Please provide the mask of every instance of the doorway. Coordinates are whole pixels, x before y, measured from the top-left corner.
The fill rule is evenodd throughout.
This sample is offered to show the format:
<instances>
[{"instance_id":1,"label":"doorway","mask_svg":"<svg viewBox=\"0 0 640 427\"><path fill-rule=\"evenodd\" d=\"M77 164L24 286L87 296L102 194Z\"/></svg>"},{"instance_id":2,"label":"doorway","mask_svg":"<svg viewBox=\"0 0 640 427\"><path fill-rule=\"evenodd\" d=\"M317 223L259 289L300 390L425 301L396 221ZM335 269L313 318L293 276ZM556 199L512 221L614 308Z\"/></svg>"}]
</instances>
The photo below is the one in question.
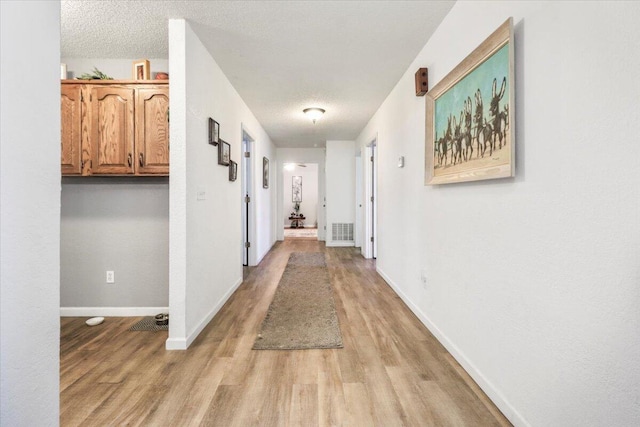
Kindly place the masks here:
<instances>
[{"instance_id":1,"label":"doorway","mask_svg":"<svg viewBox=\"0 0 640 427\"><path fill-rule=\"evenodd\" d=\"M241 210L242 220L242 238L243 266L249 266L251 259L251 248L253 216L252 202L253 194L253 160L252 151L254 139L250 135L243 127L242 130L242 170L241 174L242 180L242 206Z\"/></svg>"},{"instance_id":2,"label":"doorway","mask_svg":"<svg viewBox=\"0 0 640 427\"><path fill-rule=\"evenodd\" d=\"M283 186L282 190L283 198L282 209L283 215L281 224L284 229L284 239L300 238L318 240L319 206L319 169L317 163L283 163Z\"/></svg>"},{"instance_id":3,"label":"doorway","mask_svg":"<svg viewBox=\"0 0 640 427\"><path fill-rule=\"evenodd\" d=\"M365 240L363 243L363 257L376 259L377 255L377 156L378 152L377 147L377 136L366 146L366 155L368 159L365 163L365 199L366 203L365 218Z\"/></svg>"}]
</instances>

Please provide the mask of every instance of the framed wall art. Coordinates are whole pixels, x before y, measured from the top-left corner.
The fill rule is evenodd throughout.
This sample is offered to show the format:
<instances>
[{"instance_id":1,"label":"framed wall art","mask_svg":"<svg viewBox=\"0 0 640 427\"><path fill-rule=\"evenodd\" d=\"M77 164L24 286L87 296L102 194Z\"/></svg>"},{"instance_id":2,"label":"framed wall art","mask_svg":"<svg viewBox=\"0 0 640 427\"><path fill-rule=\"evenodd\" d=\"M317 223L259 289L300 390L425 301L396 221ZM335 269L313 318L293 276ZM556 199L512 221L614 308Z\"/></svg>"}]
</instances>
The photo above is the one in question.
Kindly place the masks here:
<instances>
[{"instance_id":1,"label":"framed wall art","mask_svg":"<svg viewBox=\"0 0 640 427\"><path fill-rule=\"evenodd\" d=\"M292 202L302 202L302 177L300 176L293 176L292 179Z\"/></svg>"},{"instance_id":2,"label":"framed wall art","mask_svg":"<svg viewBox=\"0 0 640 427\"><path fill-rule=\"evenodd\" d=\"M236 181L237 177L237 164L235 161L231 160L230 162L229 169L229 181Z\"/></svg>"},{"instance_id":3,"label":"framed wall art","mask_svg":"<svg viewBox=\"0 0 640 427\"><path fill-rule=\"evenodd\" d=\"M216 146L217 146L219 142L220 128L220 124L216 121L211 118L209 118L208 123L209 123L208 130L208 136L209 144Z\"/></svg>"},{"instance_id":4,"label":"framed wall art","mask_svg":"<svg viewBox=\"0 0 640 427\"><path fill-rule=\"evenodd\" d=\"M221 165L225 166L229 166L231 160L230 157L230 144L220 139L218 145L218 164Z\"/></svg>"},{"instance_id":5,"label":"framed wall art","mask_svg":"<svg viewBox=\"0 0 640 427\"><path fill-rule=\"evenodd\" d=\"M510 177L514 176L515 171L514 74L513 18L509 18L457 66L426 94L425 180L425 185L452 183Z\"/></svg>"},{"instance_id":6,"label":"framed wall art","mask_svg":"<svg viewBox=\"0 0 640 427\"><path fill-rule=\"evenodd\" d=\"M150 80L150 64L149 60L143 59L145 60L138 60L133 62L133 66L132 77L135 80Z\"/></svg>"},{"instance_id":7,"label":"framed wall art","mask_svg":"<svg viewBox=\"0 0 640 427\"><path fill-rule=\"evenodd\" d=\"M267 189L268 187L269 189L269 159L265 157L263 157L263 188Z\"/></svg>"}]
</instances>

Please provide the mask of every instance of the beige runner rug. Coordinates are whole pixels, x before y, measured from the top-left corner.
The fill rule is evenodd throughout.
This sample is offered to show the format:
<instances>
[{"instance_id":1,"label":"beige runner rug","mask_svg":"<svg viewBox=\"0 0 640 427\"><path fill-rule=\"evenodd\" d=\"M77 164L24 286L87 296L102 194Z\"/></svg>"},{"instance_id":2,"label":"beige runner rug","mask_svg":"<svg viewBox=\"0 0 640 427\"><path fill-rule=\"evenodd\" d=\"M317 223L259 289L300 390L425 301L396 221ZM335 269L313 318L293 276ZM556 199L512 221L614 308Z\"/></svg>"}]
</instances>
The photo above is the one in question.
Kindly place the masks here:
<instances>
[{"instance_id":1,"label":"beige runner rug","mask_svg":"<svg viewBox=\"0 0 640 427\"><path fill-rule=\"evenodd\" d=\"M324 253L316 252L293 252L290 257L253 347L255 350L273 349L343 348L343 344Z\"/></svg>"}]
</instances>

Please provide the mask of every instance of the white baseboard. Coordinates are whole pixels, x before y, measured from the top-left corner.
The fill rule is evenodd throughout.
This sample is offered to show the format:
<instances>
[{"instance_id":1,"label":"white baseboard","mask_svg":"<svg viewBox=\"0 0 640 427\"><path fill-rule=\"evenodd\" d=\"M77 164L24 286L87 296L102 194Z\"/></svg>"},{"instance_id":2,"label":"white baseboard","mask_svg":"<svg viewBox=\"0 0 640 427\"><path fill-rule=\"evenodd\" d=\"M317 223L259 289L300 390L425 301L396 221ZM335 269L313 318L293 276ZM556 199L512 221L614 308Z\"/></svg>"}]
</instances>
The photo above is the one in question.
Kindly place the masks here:
<instances>
[{"instance_id":1,"label":"white baseboard","mask_svg":"<svg viewBox=\"0 0 640 427\"><path fill-rule=\"evenodd\" d=\"M223 296L213 308L185 338L168 338L165 345L166 350L186 350L209 323L231 296L243 282L242 276Z\"/></svg>"},{"instance_id":2,"label":"white baseboard","mask_svg":"<svg viewBox=\"0 0 640 427\"><path fill-rule=\"evenodd\" d=\"M168 313L169 311L168 307L60 307L60 317L93 317L97 316L110 317L127 317L150 316L160 313Z\"/></svg>"},{"instance_id":3,"label":"white baseboard","mask_svg":"<svg viewBox=\"0 0 640 427\"><path fill-rule=\"evenodd\" d=\"M382 270L376 267L378 273L405 303L410 309L449 352L485 393L489 398L509 420L514 426L531 426L522 416L506 399L495 387L475 366L449 338L430 320L428 316L419 309Z\"/></svg>"},{"instance_id":4,"label":"white baseboard","mask_svg":"<svg viewBox=\"0 0 640 427\"><path fill-rule=\"evenodd\" d=\"M183 338L170 338L166 340L165 345L165 349L168 350L186 350L187 348L187 340Z\"/></svg>"},{"instance_id":5,"label":"white baseboard","mask_svg":"<svg viewBox=\"0 0 640 427\"><path fill-rule=\"evenodd\" d=\"M329 247L354 247L356 242L352 241L345 242L341 241L331 241L327 240L326 242L326 246Z\"/></svg>"},{"instance_id":6,"label":"white baseboard","mask_svg":"<svg viewBox=\"0 0 640 427\"><path fill-rule=\"evenodd\" d=\"M284 241L282 240L274 239L272 242L270 247L265 251L261 254L256 253L256 259L254 264L250 264L251 267L256 266L260 264L260 263L263 259L270 251L273 247L278 241Z\"/></svg>"}]
</instances>

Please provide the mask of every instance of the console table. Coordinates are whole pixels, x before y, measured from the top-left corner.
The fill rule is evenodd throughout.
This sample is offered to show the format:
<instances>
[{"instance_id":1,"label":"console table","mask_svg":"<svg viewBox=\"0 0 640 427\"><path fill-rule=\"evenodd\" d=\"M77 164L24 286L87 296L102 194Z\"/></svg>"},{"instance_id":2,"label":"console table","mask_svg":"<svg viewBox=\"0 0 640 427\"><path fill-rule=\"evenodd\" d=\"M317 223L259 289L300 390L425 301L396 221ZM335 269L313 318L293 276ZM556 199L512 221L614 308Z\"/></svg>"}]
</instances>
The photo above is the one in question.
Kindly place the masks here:
<instances>
[{"instance_id":1,"label":"console table","mask_svg":"<svg viewBox=\"0 0 640 427\"><path fill-rule=\"evenodd\" d=\"M291 222L291 228L304 228L304 223L305 217L301 215L302 216L290 216L289 219Z\"/></svg>"}]
</instances>

